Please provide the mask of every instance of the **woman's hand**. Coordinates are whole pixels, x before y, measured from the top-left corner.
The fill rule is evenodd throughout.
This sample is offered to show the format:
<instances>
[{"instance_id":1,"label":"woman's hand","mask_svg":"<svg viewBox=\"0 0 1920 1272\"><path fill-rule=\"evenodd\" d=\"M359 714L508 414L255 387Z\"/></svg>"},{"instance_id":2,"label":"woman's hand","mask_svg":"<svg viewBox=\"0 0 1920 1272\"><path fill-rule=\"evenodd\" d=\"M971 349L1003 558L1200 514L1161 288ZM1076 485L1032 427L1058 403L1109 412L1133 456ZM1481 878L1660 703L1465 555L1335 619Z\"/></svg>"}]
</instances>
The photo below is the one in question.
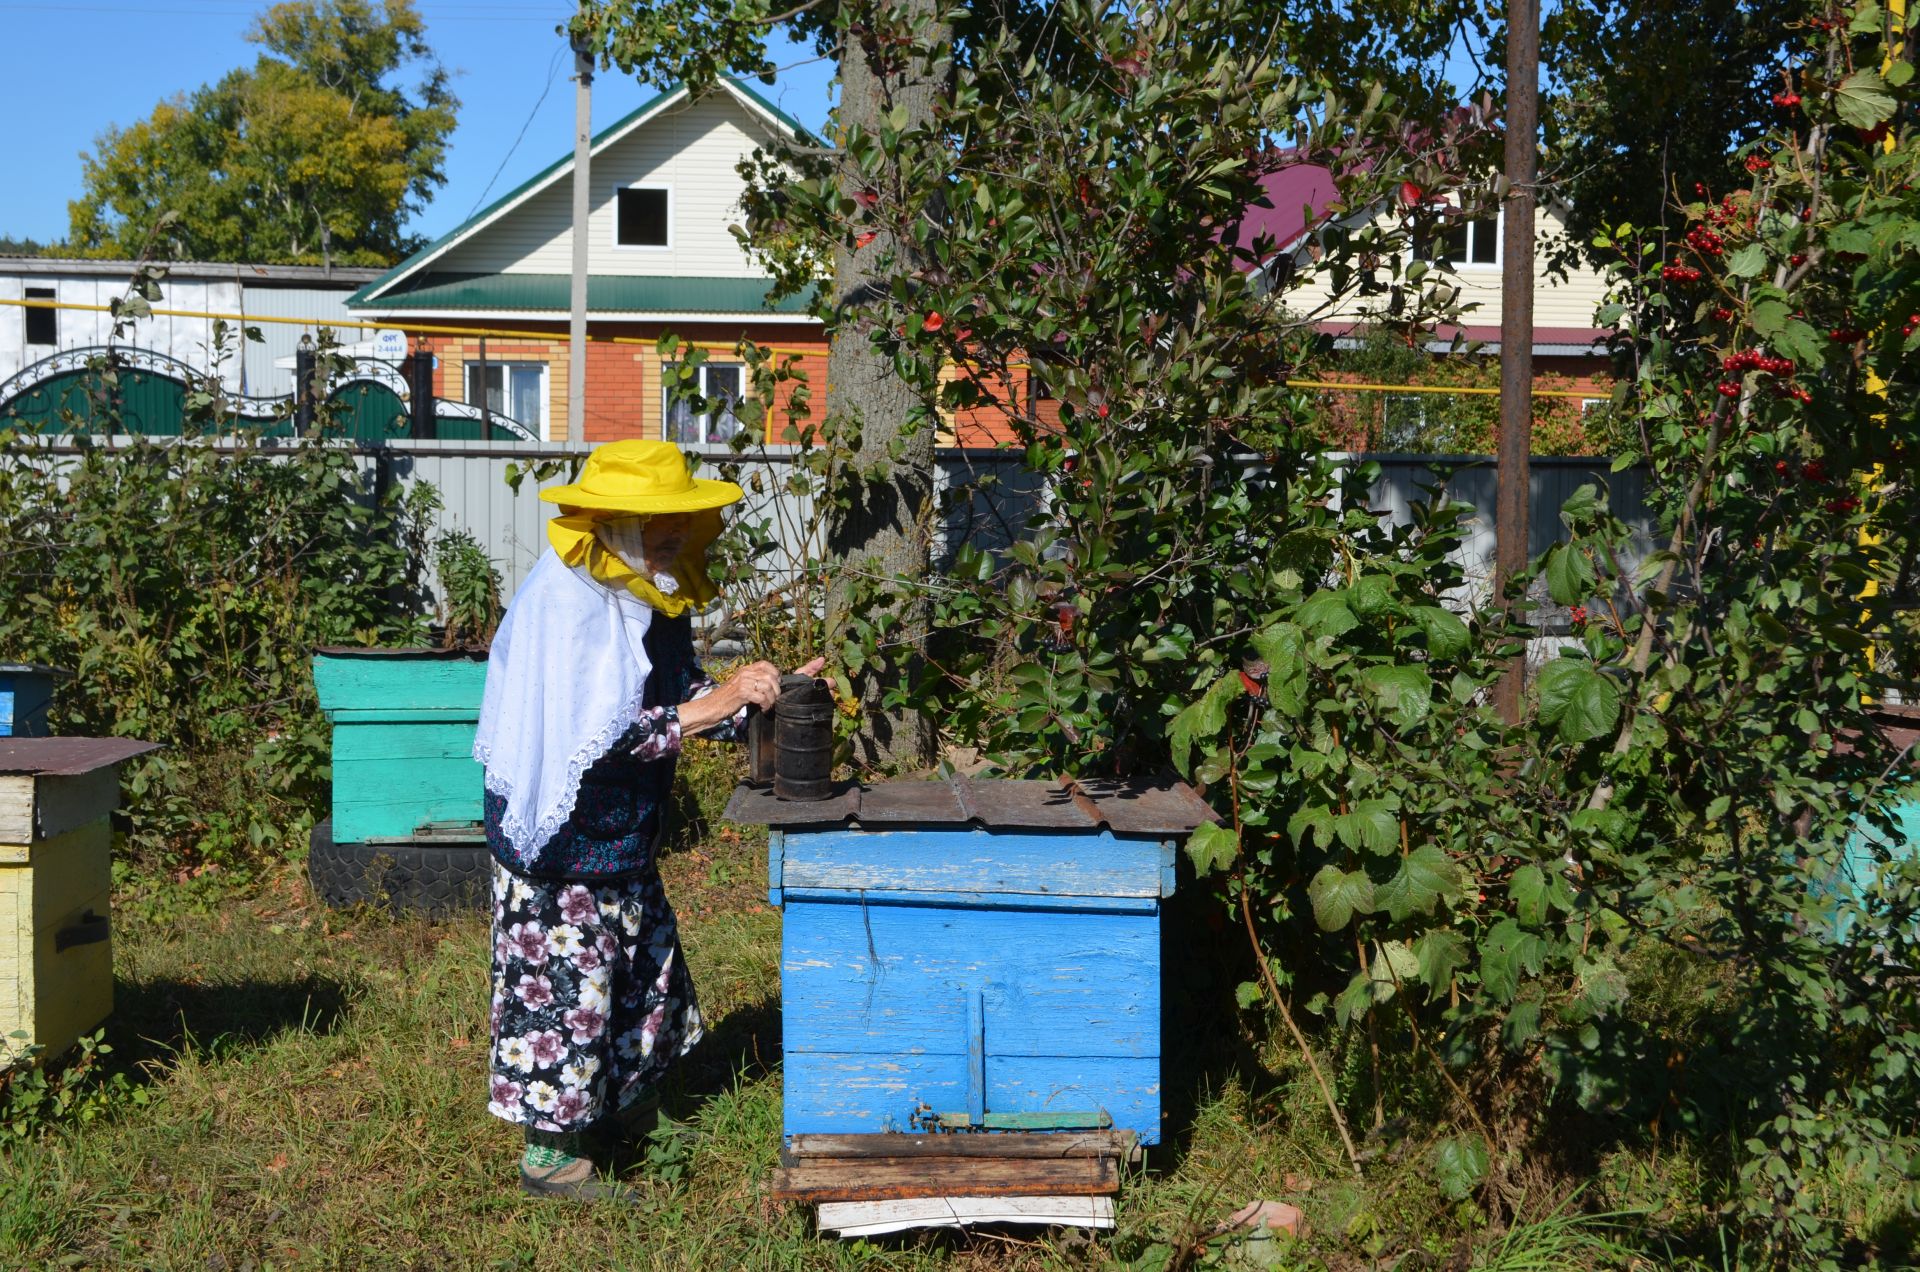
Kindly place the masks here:
<instances>
[{"instance_id":1,"label":"woman's hand","mask_svg":"<svg viewBox=\"0 0 1920 1272\"><path fill-rule=\"evenodd\" d=\"M781 673L772 662L761 661L738 667L727 680L718 683L713 690L680 706L679 717L684 734L702 733L729 719L745 706L757 706L764 710L773 708L780 692ZM825 666L825 658L817 658L795 670L793 674L815 676Z\"/></svg>"}]
</instances>

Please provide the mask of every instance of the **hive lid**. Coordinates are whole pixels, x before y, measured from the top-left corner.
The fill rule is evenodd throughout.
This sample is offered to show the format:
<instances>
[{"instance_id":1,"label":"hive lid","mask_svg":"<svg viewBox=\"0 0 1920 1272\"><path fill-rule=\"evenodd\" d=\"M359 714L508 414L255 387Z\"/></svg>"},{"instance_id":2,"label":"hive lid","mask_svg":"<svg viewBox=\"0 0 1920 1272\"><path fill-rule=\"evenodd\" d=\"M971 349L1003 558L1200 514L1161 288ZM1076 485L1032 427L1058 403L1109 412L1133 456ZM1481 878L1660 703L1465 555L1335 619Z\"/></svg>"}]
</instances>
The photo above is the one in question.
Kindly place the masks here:
<instances>
[{"instance_id":1,"label":"hive lid","mask_svg":"<svg viewBox=\"0 0 1920 1272\"><path fill-rule=\"evenodd\" d=\"M78 776L159 749L158 744L125 738L52 737L0 739L0 774L25 774L37 776Z\"/></svg>"},{"instance_id":2,"label":"hive lid","mask_svg":"<svg viewBox=\"0 0 1920 1272\"><path fill-rule=\"evenodd\" d=\"M957 775L944 780L898 780L865 785L845 782L829 799L814 802L782 801L768 787L738 786L723 815L730 821L785 827L820 827L848 823L872 826L975 824L991 828L1087 831L1104 828L1119 834L1184 834L1219 817L1188 784L1173 780L1098 780L1046 781L978 779Z\"/></svg>"}]
</instances>

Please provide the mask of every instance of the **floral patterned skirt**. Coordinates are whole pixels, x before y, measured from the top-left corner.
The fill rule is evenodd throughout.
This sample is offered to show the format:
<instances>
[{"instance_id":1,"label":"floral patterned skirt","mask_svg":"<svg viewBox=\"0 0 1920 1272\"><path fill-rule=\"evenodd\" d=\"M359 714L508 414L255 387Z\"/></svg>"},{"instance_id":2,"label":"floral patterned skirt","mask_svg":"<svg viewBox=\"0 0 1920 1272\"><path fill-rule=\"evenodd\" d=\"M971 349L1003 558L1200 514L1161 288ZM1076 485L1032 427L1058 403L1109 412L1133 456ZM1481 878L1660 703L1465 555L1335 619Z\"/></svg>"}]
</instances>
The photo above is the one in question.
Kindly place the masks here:
<instances>
[{"instance_id":1,"label":"floral patterned skirt","mask_svg":"<svg viewBox=\"0 0 1920 1272\"><path fill-rule=\"evenodd\" d=\"M678 943L677 924L657 871L606 884L538 880L519 876L496 863L493 880L492 1036L490 1113L549 1132L579 1130L646 1094L672 1062L699 1042L703 1028L692 981Z\"/></svg>"}]
</instances>

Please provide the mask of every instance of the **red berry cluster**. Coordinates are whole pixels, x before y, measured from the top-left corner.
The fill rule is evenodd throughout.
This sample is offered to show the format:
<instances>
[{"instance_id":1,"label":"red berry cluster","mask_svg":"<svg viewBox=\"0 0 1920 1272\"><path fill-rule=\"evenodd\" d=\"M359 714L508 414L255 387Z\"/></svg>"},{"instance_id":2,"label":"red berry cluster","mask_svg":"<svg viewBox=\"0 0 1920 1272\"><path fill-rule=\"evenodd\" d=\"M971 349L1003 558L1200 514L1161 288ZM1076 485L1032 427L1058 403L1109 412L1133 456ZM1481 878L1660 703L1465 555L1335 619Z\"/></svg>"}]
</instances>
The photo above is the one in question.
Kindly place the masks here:
<instances>
[{"instance_id":1,"label":"red berry cluster","mask_svg":"<svg viewBox=\"0 0 1920 1272\"><path fill-rule=\"evenodd\" d=\"M1795 373L1795 365L1792 360L1784 357L1772 357L1758 349L1749 349L1726 355L1722 361L1722 369L1730 373L1743 373L1756 370L1770 375L1790 377Z\"/></svg>"},{"instance_id":2,"label":"red berry cluster","mask_svg":"<svg viewBox=\"0 0 1920 1272\"><path fill-rule=\"evenodd\" d=\"M1910 337L1914 334L1916 330L1920 330L1920 313L1910 315L1909 319L1903 324L1902 331L1903 338Z\"/></svg>"},{"instance_id":3,"label":"red berry cluster","mask_svg":"<svg viewBox=\"0 0 1920 1272\"><path fill-rule=\"evenodd\" d=\"M1847 495L1827 501L1825 507L1829 512L1841 515L1850 515L1859 509L1861 505L1861 501L1857 496Z\"/></svg>"},{"instance_id":4,"label":"red berry cluster","mask_svg":"<svg viewBox=\"0 0 1920 1272\"><path fill-rule=\"evenodd\" d=\"M1758 173L1771 169L1772 161L1764 156L1756 154L1749 156L1745 162L1746 170L1752 173Z\"/></svg>"},{"instance_id":5,"label":"red berry cluster","mask_svg":"<svg viewBox=\"0 0 1920 1272\"><path fill-rule=\"evenodd\" d=\"M1829 331L1829 339L1835 343L1846 344L1854 344L1866 338L1868 333L1861 329L1850 327L1838 327Z\"/></svg>"},{"instance_id":6,"label":"red berry cluster","mask_svg":"<svg viewBox=\"0 0 1920 1272\"><path fill-rule=\"evenodd\" d=\"M1707 220L1712 224L1723 229L1748 227L1752 219L1751 200L1736 201L1733 195L1723 195L1717 204L1707 208L1705 214ZM1697 187L1704 192L1705 187Z\"/></svg>"},{"instance_id":7,"label":"red berry cluster","mask_svg":"<svg viewBox=\"0 0 1920 1272\"><path fill-rule=\"evenodd\" d=\"M1789 258L1789 262L1791 266L1796 268L1804 264L1808 258L1804 253L1794 253Z\"/></svg>"},{"instance_id":8,"label":"red berry cluster","mask_svg":"<svg viewBox=\"0 0 1920 1272\"><path fill-rule=\"evenodd\" d=\"M1723 322L1729 321L1733 316L1733 312L1730 308L1723 306L1717 306L1713 311L1713 317L1716 321Z\"/></svg>"},{"instance_id":9,"label":"red berry cluster","mask_svg":"<svg viewBox=\"0 0 1920 1272\"><path fill-rule=\"evenodd\" d=\"M1588 621L1589 613L1584 605L1575 605L1569 609L1569 619L1576 624L1583 624Z\"/></svg>"},{"instance_id":10,"label":"red berry cluster","mask_svg":"<svg viewBox=\"0 0 1920 1272\"><path fill-rule=\"evenodd\" d=\"M1773 94L1771 100L1775 106L1785 109L1790 109L1798 107L1802 100L1799 94L1791 91L1786 91Z\"/></svg>"},{"instance_id":11,"label":"red berry cluster","mask_svg":"<svg viewBox=\"0 0 1920 1272\"><path fill-rule=\"evenodd\" d=\"M1800 471L1801 478L1814 482L1823 482L1827 480L1828 474L1822 462L1818 460L1811 460L1803 464Z\"/></svg>"},{"instance_id":12,"label":"red berry cluster","mask_svg":"<svg viewBox=\"0 0 1920 1272\"><path fill-rule=\"evenodd\" d=\"M1699 268L1678 264L1665 264L1661 270L1663 280L1689 283L1699 281L1703 275Z\"/></svg>"},{"instance_id":13,"label":"red berry cluster","mask_svg":"<svg viewBox=\"0 0 1920 1272\"><path fill-rule=\"evenodd\" d=\"M1725 247L1723 238L1705 225L1694 227L1687 232L1686 239L1687 243L1704 256L1715 257L1724 255Z\"/></svg>"},{"instance_id":14,"label":"red berry cluster","mask_svg":"<svg viewBox=\"0 0 1920 1272\"><path fill-rule=\"evenodd\" d=\"M1870 129L1862 129L1856 130L1862 143L1869 145L1877 144L1886 138L1890 130L1888 121L1882 121Z\"/></svg>"},{"instance_id":15,"label":"red berry cluster","mask_svg":"<svg viewBox=\"0 0 1920 1272\"><path fill-rule=\"evenodd\" d=\"M1810 391L1803 387L1783 382L1776 382L1773 386L1773 391L1776 397L1795 400L1804 405L1812 403L1812 395Z\"/></svg>"}]
</instances>

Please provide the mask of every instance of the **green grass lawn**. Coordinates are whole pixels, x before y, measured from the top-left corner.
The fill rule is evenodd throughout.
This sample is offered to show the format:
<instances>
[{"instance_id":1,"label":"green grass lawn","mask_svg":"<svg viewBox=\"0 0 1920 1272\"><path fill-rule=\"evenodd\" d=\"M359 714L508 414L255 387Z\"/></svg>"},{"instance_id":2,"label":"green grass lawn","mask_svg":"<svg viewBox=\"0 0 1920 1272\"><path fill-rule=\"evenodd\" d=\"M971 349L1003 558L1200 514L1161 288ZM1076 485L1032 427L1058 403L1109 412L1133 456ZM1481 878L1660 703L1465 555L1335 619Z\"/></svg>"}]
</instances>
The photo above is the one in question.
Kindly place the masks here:
<instances>
[{"instance_id":1,"label":"green grass lawn","mask_svg":"<svg viewBox=\"0 0 1920 1272\"><path fill-rule=\"evenodd\" d=\"M1254 1197L1288 1200L1307 1210L1310 1229L1287 1266L1384 1267L1406 1251L1424 1252L1439 1267L1466 1252L1461 1216L1434 1197L1419 1170L1386 1162L1364 1195L1350 1181L1305 1072L1215 1004L1232 989L1189 976L1171 991L1167 1101L1174 1140L1127 1183L1116 1234L919 1234L870 1245L817 1238L805 1210L773 1206L767 1195L780 1137L779 916L765 904L763 848L749 835L724 827L674 851L664 866L711 1031L665 1097L668 1128L643 1159L622 1165L644 1206L583 1208L521 1196L516 1186L519 1131L485 1113L488 937L481 917L438 923L375 912L333 913L314 902L297 867L245 889L167 886L124 894L116 916L115 1062L134 1071L148 1098L83 1127L60 1127L0 1152L0 1267L76 1266L229 1269L284 1267L960 1268L1161 1267L1173 1248Z\"/></svg>"}]
</instances>

